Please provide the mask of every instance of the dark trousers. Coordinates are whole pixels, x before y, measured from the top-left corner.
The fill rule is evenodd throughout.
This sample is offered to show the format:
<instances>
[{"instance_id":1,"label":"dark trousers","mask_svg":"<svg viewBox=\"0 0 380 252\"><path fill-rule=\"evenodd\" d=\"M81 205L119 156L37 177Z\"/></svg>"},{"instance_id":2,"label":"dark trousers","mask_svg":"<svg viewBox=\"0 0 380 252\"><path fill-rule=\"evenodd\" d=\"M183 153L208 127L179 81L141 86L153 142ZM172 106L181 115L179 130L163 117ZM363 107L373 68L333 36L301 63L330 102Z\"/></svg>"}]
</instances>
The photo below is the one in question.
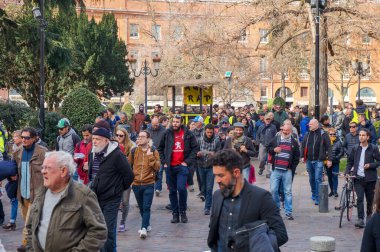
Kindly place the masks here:
<instances>
[{"instance_id":1,"label":"dark trousers","mask_svg":"<svg viewBox=\"0 0 380 252\"><path fill-rule=\"evenodd\" d=\"M331 193L332 192L337 193L338 185L338 179L339 167L339 163L336 163L332 165L333 166L329 168L329 167L326 168L326 172L328 177L328 181Z\"/></svg>"},{"instance_id":2,"label":"dark trousers","mask_svg":"<svg viewBox=\"0 0 380 252\"><path fill-rule=\"evenodd\" d=\"M154 191L154 184L149 184L151 185L140 185L142 186L134 185L132 188L135 195L135 197L139 207L141 218L142 216L142 221L141 230L142 228L146 228L151 225L150 224L151 207L153 199Z\"/></svg>"},{"instance_id":3,"label":"dark trousers","mask_svg":"<svg viewBox=\"0 0 380 252\"><path fill-rule=\"evenodd\" d=\"M356 191L357 197L357 204L358 218L360 219L364 219L364 195L365 195L367 204L367 208L366 211L368 219L372 213L372 206L374 195L374 191L376 183L376 181L369 182L365 182L364 178L359 180L357 178L354 183L355 193Z\"/></svg>"},{"instance_id":4,"label":"dark trousers","mask_svg":"<svg viewBox=\"0 0 380 252\"><path fill-rule=\"evenodd\" d=\"M187 183L189 186L193 186L194 184L194 179L193 181L194 173L195 173L194 166L189 166L189 174L187 179Z\"/></svg>"},{"instance_id":5,"label":"dark trousers","mask_svg":"<svg viewBox=\"0 0 380 252\"><path fill-rule=\"evenodd\" d=\"M214 178L213 169L211 168L200 168L199 170L200 176L202 183L202 188L204 188L205 196L205 209L209 210L211 209L212 199L213 188L214 182Z\"/></svg>"},{"instance_id":6,"label":"dark trousers","mask_svg":"<svg viewBox=\"0 0 380 252\"><path fill-rule=\"evenodd\" d=\"M0 222L1 224L4 220L5 216L3 209L3 205L1 199L0 200Z\"/></svg>"},{"instance_id":7,"label":"dark trousers","mask_svg":"<svg viewBox=\"0 0 380 252\"><path fill-rule=\"evenodd\" d=\"M100 200L99 205L104 216L105 221L107 226L108 233L107 235L107 239L102 249L101 248L101 252L116 252L116 237L117 219L119 207L121 200L121 194L120 196L114 199L107 201L103 202L101 201Z\"/></svg>"},{"instance_id":8,"label":"dark trousers","mask_svg":"<svg viewBox=\"0 0 380 252\"><path fill-rule=\"evenodd\" d=\"M186 186L187 178L189 174L189 167L180 165L176 166L169 167L167 171L168 175L169 196L171 207L173 213L185 212L187 208L187 191Z\"/></svg>"}]
</instances>

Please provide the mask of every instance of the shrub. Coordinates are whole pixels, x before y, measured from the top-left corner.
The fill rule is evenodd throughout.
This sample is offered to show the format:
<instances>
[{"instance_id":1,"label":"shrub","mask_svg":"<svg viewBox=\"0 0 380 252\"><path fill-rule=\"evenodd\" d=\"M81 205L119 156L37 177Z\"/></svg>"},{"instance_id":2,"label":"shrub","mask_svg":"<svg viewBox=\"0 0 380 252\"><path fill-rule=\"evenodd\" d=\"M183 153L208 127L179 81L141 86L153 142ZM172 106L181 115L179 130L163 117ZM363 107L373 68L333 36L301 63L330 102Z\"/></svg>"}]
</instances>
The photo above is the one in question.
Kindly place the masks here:
<instances>
[{"instance_id":1,"label":"shrub","mask_svg":"<svg viewBox=\"0 0 380 252\"><path fill-rule=\"evenodd\" d=\"M125 103L122 108L121 111L126 113L128 117L129 121L131 119L133 114L135 113L135 109L132 105L131 103Z\"/></svg>"},{"instance_id":2,"label":"shrub","mask_svg":"<svg viewBox=\"0 0 380 252\"><path fill-rule=\"evenodd\" d=\"M51 149L55 149L56 139L58 135L57 127L56 126L58 122L62 116L59 114L55 112L47 112L45 116L45 125L44 140L47 144L50 150Z\"/></svg>"},{"instance_id":3,"label":"shrub","mask_svg":"<svg viewBox=\"0 0 380 252\"><path fill-rule=\"evenodd\" d=\"M0 102L0 120L4 124L3 128L7 130L10 133L16 130L22 129L27 126L36 127L38 126L37 111L34 110L22 103L12 102L7 103L3 102Z\"/></svg>"},{"instance_id":4,"label":"shrub","mask_svg":"<svg viewBox=\"0 0 380 252\"><path fill-rule=\"evenodd\" d=\"M74 90L67 95L63 102L62 107L62 115L68 118L73 127L79 129L85 124L93 124L94 120L100 111L104 110L99 100L95 94L84 88L79 88Z\"/></svg>"}]
</instances>

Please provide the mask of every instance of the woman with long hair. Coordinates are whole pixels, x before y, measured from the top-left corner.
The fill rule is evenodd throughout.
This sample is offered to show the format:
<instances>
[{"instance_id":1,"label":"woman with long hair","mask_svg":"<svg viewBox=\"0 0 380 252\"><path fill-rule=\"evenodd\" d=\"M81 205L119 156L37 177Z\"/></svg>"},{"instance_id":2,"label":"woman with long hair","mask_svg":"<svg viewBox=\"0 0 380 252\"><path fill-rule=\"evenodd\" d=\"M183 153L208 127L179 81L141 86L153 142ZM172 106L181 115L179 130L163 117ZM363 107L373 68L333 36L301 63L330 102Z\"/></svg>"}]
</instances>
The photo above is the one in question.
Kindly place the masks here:
<instances>
[{"instance_id":1,"label":"woman with long hair","mask_svg":"<svg viewBox=\"0 0 380 252\"><path fill-rule=\"evenodd\" d=\"M374 198L373 203L374 214L370 217L371 216L367 216L367 218L370 218L367 222L363 235L363 237L361 247L361 252L380 252L380 180L377 180L376 186L375 189L375 194Z\"/></svg>"},{"instance_id":2,"label":"woman with long hair","mask_svg":"<svg viewBox=\"0 0 380 252\"><path fill-rule=\"evenodd\" d=\"M132 148L137 145L130 139L129 134L127 130L123 128L119 128L116 132L115 136L117 141L118 141L120 148L126 156L127 157L128 157L132 149ZM126 219L129 211L129 200L131 191L131 187L123 192L121 206L122 216L120 224L118 231L120 232L124 232L126 231L125 226Z\"/></svg>"},{"instance_id":3,"label":"woman with long hair","mask_svg":"<svg viewBox=\"0 0 380 252\"><path fill-rule=\"evenodd\" d=\"M330 128L328 129L329 137L331 142L332 160L332 164L330 167L326 166L326 172L328 177L328 181L330 189L329 197L333 196L337 198L338 196L337 190L338 188L338 177L340 162L340 160L344 153L343 147L341 142L338 136L337 135L337 130L334 128Z\"/></svg>"}]
</instances>

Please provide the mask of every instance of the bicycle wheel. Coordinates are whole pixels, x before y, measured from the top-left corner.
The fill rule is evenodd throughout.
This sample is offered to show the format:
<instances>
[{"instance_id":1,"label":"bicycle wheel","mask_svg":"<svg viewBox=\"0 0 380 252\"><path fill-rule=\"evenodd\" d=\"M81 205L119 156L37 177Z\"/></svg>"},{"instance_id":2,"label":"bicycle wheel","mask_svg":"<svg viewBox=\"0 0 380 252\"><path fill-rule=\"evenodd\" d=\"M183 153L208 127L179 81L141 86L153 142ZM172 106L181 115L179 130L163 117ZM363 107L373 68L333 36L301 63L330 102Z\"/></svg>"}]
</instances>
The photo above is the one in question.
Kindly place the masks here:
<instances>
[{"instance_id":1,"label":"bicycle wheel","mask_svg":"<svg viewBox=\"0 0 380 252\"><path fill-rule=\"evenodd\" d=\"M347 213L347 220L349 221L351 220L353 211L352 196L353 193L352 190L347 190L346 196L347 195L346 201Z\"/></svg>"},{"instance_id":2,"label":"bicycle wheel","mask_svg":"<svg viewBox=\"0 0 380 252\"><path fill-rule=\"evenodd\" d=\"M340 206L340 215L339 228L343 227L342 226L342 221L345 210L347 205L346 206L347 202L346 197L347 197L346 192L346 187L343 187L341 197L340 204L339 208Z\"/></svg>"}]
</instances>

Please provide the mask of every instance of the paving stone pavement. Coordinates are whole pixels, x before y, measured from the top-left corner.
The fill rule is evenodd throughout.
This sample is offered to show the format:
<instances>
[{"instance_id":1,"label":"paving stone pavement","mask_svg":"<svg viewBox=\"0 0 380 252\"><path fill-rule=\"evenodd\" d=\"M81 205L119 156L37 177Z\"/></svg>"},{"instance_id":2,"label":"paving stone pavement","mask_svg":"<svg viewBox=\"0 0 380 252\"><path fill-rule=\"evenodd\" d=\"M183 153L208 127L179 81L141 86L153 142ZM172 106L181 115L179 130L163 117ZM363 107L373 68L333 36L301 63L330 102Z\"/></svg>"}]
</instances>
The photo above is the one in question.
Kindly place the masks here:
<instances>
[{"instance_id":1,"label":"paving stone pavement","mask_svg":"<svg viewBox=\"0 0 380 252\"><path fill-rule=\"evenodd\" d=\"M118 233L117 238L118 251L158 251L174 252L177 251L192 251L197 252L209 250L206 243L208 231L209 216L203 215L203 204L196 196L197 188L195 192L189 192L188 205L189 209L188 211L189 223L185 224L170 224L171 214L164 206L169 202L168 197L168 191L164 190L160 196L154 198L152 207L151 224L153 229L148 235L147 240L141 240L137 232L141 224L141 220L135 199L132 192L130 204L131 205L126 224L128 230L123 233ZM335 237L336 241L336 251L341 252L359 251L363 232L363 230L355 229L353 221L349 222L345 220L341 229L338 226L339 216L339 212L334 210L334 206L338 204L338 200L330 198L329 205L329 213L322 214L318 212L318 207L314 205L310 197L310 188L303 164L299 166L293 184L293 208L295 221L284 220L288 231L289 240L285 245L281 247L281 252L302 252L309 251L309 237L322 235ZM23 223L19 212L16 231L5 231L0 228L0 239L5 247L6 251L15 251L21 240ZM269 180L262 176L258 176L256 185L264 188L269 189ZM10 209L9 199L5 195L2 199L7 220L8 220ZM340 177L339 191L344 180ZM254 162L256 168L258 163ZM356 220L356 209L354 213ZM216 189L217 185L213 188Z\"/></svg>"}]
</instances>

